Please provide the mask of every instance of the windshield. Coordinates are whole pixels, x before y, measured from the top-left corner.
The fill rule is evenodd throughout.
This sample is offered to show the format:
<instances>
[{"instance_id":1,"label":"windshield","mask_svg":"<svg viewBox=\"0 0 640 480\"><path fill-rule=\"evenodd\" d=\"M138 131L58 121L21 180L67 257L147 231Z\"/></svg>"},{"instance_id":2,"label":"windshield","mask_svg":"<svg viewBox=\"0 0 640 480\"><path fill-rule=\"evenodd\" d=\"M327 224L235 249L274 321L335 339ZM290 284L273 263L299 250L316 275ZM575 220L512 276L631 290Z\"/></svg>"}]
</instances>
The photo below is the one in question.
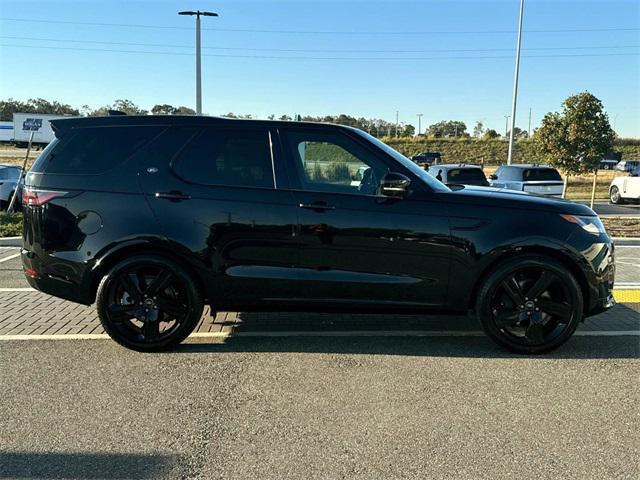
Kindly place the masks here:
<instances>
[{"instance_id":1,"label":"windshield","mask_svg":"<svg viewBox=\"0 0 640 480\"><path fill-rule=\"evenodd\" d=\"M523 181L561 181L562 179L559 173L554 169L548 168L546 169L528 169L524 171L523 176Z\"/></svg>"},{"instance_id":2,"label":"windshield","mask_svg":"<svg viewBox=\"0 0 640 480\"><path fill-rule=\"evenodd\" d=\"M439 181L430 175L424 170L412 161L376 138L358 129L353 129L354 131L379 147L409 170L435 191L450 191L450 189Z\"/></svg>"}]
</instances>

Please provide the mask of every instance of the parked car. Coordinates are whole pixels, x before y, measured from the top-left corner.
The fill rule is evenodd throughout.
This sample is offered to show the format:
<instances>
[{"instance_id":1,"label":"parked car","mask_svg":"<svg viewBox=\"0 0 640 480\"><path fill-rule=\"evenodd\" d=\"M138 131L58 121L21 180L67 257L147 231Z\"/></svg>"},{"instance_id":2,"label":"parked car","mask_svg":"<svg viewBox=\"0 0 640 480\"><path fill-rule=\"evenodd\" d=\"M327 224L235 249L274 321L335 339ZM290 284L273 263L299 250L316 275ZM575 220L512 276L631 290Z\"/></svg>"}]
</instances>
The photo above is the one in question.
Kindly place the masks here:
<instances>
[{"instance_id":1,"label":"parked car","mask_svg":"<svg viewBox=\"0 0 640 480\"><path fill-rule=\"evenodd\" d=\"M612 204L621 204L630 201L640 201L640 167L639 167L631 172L630 172L629 176L623 176L615 177L612 181L609 188L609 197Z\"/></svg>"},{"instance_id":2,"label":"parked car","mask_svg":"<svg viewBox=\"0 0 640 480\"><path fill-rule=\"evenodd\" d=\"M556 197L561 197L564 183L560 174L557 170L546 165L532 164L515 164L513 165L503 165L498 168L494 174L489 176L491 186L499 188L503 188Z\"/></svg>"},{"instance_id":3,"label":"parked car","mask_svg":"<svg viewBox=\"0 0 640 480\"><path fill-rule=\"evenodd\" d=\"M635 171L640 168L640 160L622 160L616 165L615 170L626 172L630 172Z\"/></svg>"},{"instance_id":4,"label":"parked car","mask_svg":"<svg viewBox=\"0 0 640 480\"><path fill-rule=\"evenodd\" d=\"M613 306L614 247L597 215L585 205L509 191L496 192L472 186L453 191L395 150L360 130L339 125L183 116L121 116L53 120L56 139L45 149L27 174L24 193L23 269L31 287L80 304L96 304L101 323L112 339L129 348L144 351L168 349L185 339L198 323L206 303L214 312L268 310L441 313L462 314L472 310L491 339L517 352L540 353L564 344L583 319ZM357 172L365 166L362 182L354 186L349 175L333 175L339 171Z\"/></svg>"},{"instance_id":5,"label":"parked car","mask_svg":"<svg viewBox=\"0 0 640 480\"><path fill-rule=\"evenodd\" d=\"M619 161L615 159L604 159L600 161L599 168L601 170L614 170L617 165Z\"/></svg>"},{"instance_id":6,"label":"parked car","mask_svg":"<svg viewBox=\"0 0 640 480\"><path fill-rule=\"evenodd\" d=\"M440 152L422 152L411 157L411 160L418 164L429 165L436 165L442 163L442 156Z\"/></svg>"},{"instance_id":7,"label":"parked car","mask_svg":"<svg viewBox=\"0 0 640 480\"><path fill-rule=\"evenodd\" d=\"M9 205L18 185L22 170L20 167L12 164L0 164L0 210L6 210Z\"/></svg>"},{"instance_id":8,"label":"parked car","mask_svg":"<svg viewBox=\"0 0 640 480\"><path fill-rule=\"evenodd\" d=\"M464 185L489 186L489 183L481 167L477 165L455 164L442 164L429 169L427 172L448 186L455 185Z\"/></svg>"}]
</instances>

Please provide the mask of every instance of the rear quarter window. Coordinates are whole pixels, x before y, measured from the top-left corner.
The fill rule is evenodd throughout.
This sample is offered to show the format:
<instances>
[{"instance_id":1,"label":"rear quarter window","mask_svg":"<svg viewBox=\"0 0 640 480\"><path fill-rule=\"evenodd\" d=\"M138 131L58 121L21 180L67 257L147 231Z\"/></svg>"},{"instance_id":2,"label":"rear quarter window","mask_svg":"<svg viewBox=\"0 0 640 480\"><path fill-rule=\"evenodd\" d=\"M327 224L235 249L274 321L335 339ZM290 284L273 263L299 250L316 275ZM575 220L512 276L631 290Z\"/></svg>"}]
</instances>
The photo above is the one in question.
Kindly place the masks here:
<instances>
[{"instance_id":1,"label":"rear quarter window","mask_svg":"<svg viewBox=\"0 0 640 480\"><path fill-rule=\"evenodd\" d=\"M536 169L530 169L524 170L523 177L523 181L561 181L562 179L559 173L555 169L547 168L540 168Z\"/></svg>"},{"instance_id":2,"label":"rear quarter window","mask_svg":"<svg viewBox=\"0 0 640 480\"><path fill-rule=\"evenodd\" d=\"M112 169L123 163L141 148L160 134L164 128L160 126L128 127L111 127L81 128L72 132L50 146L50 150L45 149L38 160L32 167L31 171L37 173L78 175L89 174L100 174Z\"/></svg>"}]
</instances>

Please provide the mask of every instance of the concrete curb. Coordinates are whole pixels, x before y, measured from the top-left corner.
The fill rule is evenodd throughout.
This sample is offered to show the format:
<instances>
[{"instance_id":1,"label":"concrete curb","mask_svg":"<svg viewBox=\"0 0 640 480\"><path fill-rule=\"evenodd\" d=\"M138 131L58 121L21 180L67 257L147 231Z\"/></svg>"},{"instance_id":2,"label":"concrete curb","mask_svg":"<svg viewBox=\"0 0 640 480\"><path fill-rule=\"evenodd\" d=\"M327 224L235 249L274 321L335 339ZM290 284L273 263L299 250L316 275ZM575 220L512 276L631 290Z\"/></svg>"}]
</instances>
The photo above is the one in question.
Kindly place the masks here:
<instances>
[{"instance_id":1,"label":"concrete curb","mask_svg":"<svg viewBox=\"0 0 640 480\"><path fill-rule=\"evenodd\" d=\"M640 238L634 237L613 237L614 244L618 246L640 246Z\"/></svg>"},{"instance_id":2,"label":"concrete curb","mask_svg":"<svg viewBox=\"0 0 640 480\"><path fill-rule=\"evenodd\" d=\"M0 247L22 247L22 237L3 237L1 238L0 239Z\"/></svg>"}]
</instances>

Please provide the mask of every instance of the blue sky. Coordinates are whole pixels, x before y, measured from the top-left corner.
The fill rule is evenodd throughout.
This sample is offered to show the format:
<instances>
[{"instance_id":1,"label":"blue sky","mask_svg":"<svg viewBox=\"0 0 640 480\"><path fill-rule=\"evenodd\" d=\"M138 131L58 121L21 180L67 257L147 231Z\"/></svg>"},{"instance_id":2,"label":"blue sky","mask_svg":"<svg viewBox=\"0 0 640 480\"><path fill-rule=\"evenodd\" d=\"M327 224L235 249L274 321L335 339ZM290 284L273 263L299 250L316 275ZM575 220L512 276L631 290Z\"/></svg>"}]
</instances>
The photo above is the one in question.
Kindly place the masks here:
<instances>
[{"instance_id":1,"label":"blue sky","mask_svg":"<svg viewBox=\"0 0 640 480\"><path fill-rule=\"evenodd\" d=\"M322 0L294 1L190 0L156 1L0 0L0 98L44 97L72 104L98 107L125 97L148 109L156 103L194 106L193 18L175 15L179 9L209 9L222 16L203 19L203 98L203 111L213 115L235 112L263 118L270 114L345 114L394 120L398 109L400 120L417 125L416 113L423 113L422 127L443 119L465 120L470 131L477 119L502 133L511 106L518 0L486 1L340 1ZM558 110L564 97L587 89L602 100L620 136L640 137L640 4L637 0L577 1L526 0L517 125L526 129L530 107L534 129L547 111ZM145 25L139 27L84 25L80 22ZM42 20L67 23L26 22L15 19ZM246 57L298 57L287 59Z\"/></svg>"}]
</instances>

